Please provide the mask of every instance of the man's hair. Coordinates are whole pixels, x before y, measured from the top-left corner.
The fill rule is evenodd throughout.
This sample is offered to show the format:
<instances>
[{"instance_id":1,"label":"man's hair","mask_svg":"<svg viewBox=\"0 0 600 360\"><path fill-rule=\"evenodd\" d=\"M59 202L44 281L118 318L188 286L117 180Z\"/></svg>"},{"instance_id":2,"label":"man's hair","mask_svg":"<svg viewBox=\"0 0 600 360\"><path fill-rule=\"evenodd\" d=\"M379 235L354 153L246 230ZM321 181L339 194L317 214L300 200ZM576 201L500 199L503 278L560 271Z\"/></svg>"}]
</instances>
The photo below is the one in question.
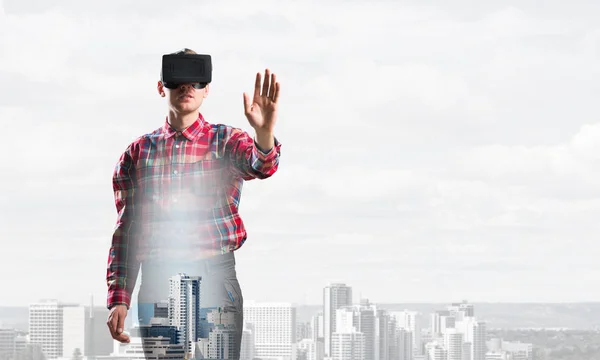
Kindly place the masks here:
<instances>
[{"instance_id":1,"label":"man's hair","mask_svg":"<svg viewBox=\"0 0 600 360\"><path fill-rule=\"evenodd\" d=\"M194 50L187 48L183 48L182 50L172 53L173 55L190 54L197 54Z\"/></svg>"}]
</instances>

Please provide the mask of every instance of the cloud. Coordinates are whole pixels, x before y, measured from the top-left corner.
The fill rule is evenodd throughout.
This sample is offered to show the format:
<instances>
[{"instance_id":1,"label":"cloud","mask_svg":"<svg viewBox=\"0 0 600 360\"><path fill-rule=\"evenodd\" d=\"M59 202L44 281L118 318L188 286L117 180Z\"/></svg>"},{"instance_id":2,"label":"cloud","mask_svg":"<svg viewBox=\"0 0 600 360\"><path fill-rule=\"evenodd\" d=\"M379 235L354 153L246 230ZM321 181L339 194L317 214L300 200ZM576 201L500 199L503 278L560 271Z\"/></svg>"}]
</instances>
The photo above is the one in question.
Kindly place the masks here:
<instances>
[{"instance_id":1,"label":"cloud","mask_svg":"<svg viewBox=\"0 0 600 360\"><path fill-rule=\"evenodd\" d=\"M561 191L568 191L577 198L577 193L588 191L587 196L597 196L600 189L597 181L600 177L600 173L597 169L597 165L600 158L597 154L597 150L600 143L600 123L583 125L578 132L562 144L548 145L526 145L510 146L497 144L477 147L470 150L452 164L455 172L459 172L467 178L482 180L489 184L493 183L506 185L523 186L536 193L541 189L548 189L546 196L561 196Z\"/></svg>"},{"instance_id":2,"label":"cloud","mask_svg":"<svg viewBox=\"0 0 600 360\"><path fill-rule=\"evenodd\" d=\"M546 275L575 297L588 298L593 295L573 285L568 276L582 275L594 260L592 255L598 232L600 127L594 107L598 70L595 21L581 9L558 12L553 4L543 13L532 10L530 2L501 6L486 4L467 7L385 2L260 2L261 6L236 3L180 2L169 10L160 2L147 2L142 8L131 2L94 4L3 1L0 12L0 81L7 85L0 90L0 120L5 134L1 159L11 175L1 181L8 193L0 200L1 236L18 239L20 252L38 248L27 263L42 279L41 260L74 249L95 266L86 275L100 274L115 215L110 180L115 161L131 140L162 125L168 108L156 91L161 54L187 46L215 56L214 82L202 112L213 122L221 122L251 130L242 114L242 91L251 92L255 73L271 67L283 83L283 98L277 136L283 141L281 169L271 180L246 182L241 210L251 235L239 257L240 271L250 299L277 299L272 283L286 283L285 301L300 301L306 291L316 303L326 279L343 279L371 298L386 301L406 300L403 289L410 286L415 299L426 300L456 296L495 300L503 297L561 299L565 296L543 286ZM394 282L394 287L382 287L372 280L384 277ZM514 294L498 294L499 285L516 289ZM61 250L45 251L43 245L57 242ZM482 270L488 266L501 270L504 275ZM103 297L102 284L92 290Z\"/></svg>"}]
</instances>

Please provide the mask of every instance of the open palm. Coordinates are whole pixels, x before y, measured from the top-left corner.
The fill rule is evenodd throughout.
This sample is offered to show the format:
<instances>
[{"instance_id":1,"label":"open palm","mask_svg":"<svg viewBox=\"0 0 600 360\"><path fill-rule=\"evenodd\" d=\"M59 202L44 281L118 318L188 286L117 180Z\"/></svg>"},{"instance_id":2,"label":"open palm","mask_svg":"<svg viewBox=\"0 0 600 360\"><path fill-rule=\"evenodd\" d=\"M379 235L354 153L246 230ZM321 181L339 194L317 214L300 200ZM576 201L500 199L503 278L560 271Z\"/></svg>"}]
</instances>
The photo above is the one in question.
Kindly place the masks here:
<instances>
[{"instance_id":1,"label":"open palm","mask_svg":"<svg viewBox=\"0 0 600 360\"><path fill-rule=\"evenodd\" d=\"M260 71L256 76L253 99L249 98L248 94L244 92L244 112L250 124L256 131L260 131L268 133L273 133L277 117L277 109L280 91L280 85L276 80L276 75L266 68L264 82L262 82Z\"/></svg>"}]
</instances>

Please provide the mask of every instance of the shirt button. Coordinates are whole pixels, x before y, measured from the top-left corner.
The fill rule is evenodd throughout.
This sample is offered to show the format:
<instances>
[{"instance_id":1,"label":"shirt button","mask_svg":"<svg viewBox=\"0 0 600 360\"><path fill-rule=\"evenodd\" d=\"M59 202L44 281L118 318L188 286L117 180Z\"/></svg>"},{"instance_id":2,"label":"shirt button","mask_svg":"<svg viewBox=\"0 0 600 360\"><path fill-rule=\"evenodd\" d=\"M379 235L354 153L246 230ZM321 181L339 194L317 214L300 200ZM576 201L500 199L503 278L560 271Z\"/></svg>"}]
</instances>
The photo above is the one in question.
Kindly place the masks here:
<instances>
[{"instance_id":1,"label":"shirt button","mask_svg":"<svg viewBox=\"0 0 600 360\"><path fill-rule=\"evenodd\" d=\"M179 148L181 146L177 144L176 146L175 144L175 148Z\"/></svg>"},{"instance_id":2,"label":"shirt button","mask_svg":"<svg viewBox=\"0 0 600 360\"><path fill-rule=\"evenodd\" d=\"M176 170L173 171L174 174L178 174L178 171Z\"/></svg>"}]
</instances>

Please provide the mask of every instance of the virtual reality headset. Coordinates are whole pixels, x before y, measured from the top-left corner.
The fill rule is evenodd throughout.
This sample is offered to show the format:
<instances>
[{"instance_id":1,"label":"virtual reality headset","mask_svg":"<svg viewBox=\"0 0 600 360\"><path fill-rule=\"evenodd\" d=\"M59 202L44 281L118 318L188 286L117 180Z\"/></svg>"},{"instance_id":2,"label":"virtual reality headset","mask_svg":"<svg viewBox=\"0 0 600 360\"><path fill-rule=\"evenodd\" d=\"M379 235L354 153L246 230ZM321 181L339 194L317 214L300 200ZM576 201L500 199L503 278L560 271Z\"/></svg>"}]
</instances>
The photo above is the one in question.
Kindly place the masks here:
<instances>
[{"instance_id":1,"label":"virtual reality headset","mask_svg":"<svg viewBox=\"0 0 600 360\"><path fill-rule=\"evenodd\" d=\"M176 53L163 55L162 60L161 81L166 88L173 89L177 88L182 84L191 84L198 89L204 88L212 79L212 64L210 55L202 54L188 54Z\"/></svg>"}]
</instances>

